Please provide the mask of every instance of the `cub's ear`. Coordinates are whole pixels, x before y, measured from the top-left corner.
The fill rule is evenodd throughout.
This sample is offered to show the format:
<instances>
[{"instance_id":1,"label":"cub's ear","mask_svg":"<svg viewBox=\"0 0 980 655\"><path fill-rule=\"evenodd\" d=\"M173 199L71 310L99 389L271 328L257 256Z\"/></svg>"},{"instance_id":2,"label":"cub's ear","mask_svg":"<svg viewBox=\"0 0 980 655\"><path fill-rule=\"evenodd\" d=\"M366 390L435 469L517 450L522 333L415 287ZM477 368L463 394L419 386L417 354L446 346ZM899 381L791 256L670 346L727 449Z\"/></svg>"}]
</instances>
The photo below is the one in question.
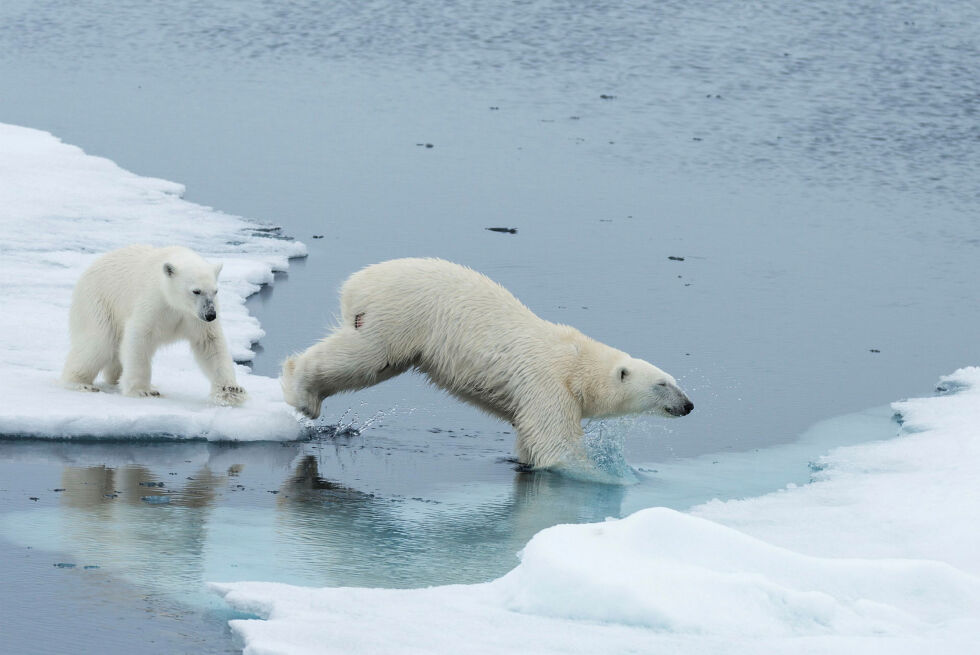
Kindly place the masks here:
<instances>
[{"instance_id":1,"label":"cub's ear","mask_svg":"<svg viewBox=\"0 0 980 655\"><path fill-rule=\"evenodd\" d=\"M219 263L214 266L214 273L216 280L218 277L223 267L223 263Z\"/></svg>"},{"instance_id":2,"label":"cub's ear","mask_svg":"<svg viewBox=\"0 0 980 655\"><path fill-rule=\"evenodd\" d=\"M174 266L168 262L163 265L163 271L167 277L172 277L176 274L176 270Z\"/></svg>"}]
</instances>

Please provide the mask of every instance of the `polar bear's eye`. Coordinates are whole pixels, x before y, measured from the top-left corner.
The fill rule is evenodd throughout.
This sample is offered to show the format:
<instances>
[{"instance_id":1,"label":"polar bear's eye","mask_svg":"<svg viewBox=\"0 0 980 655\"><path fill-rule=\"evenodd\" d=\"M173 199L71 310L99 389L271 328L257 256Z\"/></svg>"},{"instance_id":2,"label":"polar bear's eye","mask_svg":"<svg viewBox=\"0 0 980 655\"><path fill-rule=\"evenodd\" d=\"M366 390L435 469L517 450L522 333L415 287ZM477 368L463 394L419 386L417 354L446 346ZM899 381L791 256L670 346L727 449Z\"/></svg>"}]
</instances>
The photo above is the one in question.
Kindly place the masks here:
<instances>
[{"instance_id":1,"label":"polar bear's eye","mask_svg":"<svg viewBox=\"0 0 980 655\"><path fill-rule=\"evenodd\" d=\"M195 295L199 295L201 294L201 290L199 289L195 289L191 292Z\"/></svg>"},{"instance_id":2,"label":"polar bear's eye","mask_svg":"<svg viewBox=\"0 0 980 655\"><path fill-rule=\"evenodd\" d=\"M627 368L623 367L624 368L620 368L619 372L620 376L620 380L623 381L626 379L629 374L629 372Z\"/></svg>"}]
</instances>

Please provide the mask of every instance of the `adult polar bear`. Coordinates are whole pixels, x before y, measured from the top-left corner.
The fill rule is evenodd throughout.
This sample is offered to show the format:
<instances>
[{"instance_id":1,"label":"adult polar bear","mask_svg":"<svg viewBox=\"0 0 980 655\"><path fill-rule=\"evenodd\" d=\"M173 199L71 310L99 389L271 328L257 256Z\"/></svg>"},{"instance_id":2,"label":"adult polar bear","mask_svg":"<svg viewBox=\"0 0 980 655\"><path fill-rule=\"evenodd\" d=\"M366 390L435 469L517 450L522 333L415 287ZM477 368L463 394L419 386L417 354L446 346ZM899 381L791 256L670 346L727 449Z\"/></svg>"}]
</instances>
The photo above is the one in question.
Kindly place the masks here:
<instances>
[{"instance_id":1,"label":"adult polar bear","mask_svg":"<svg viewBox=\"0 0 980 655\"><path fill-rule=\"evenodd\" d=\"M98 391L93 382L101 370L108 385L120 384L123 394L131 396L159 396L151 386L151 362L154 352L162 345L183 339L188 340L199 365L211 382L211 400L217 404L238 405L245 401L247 394L236 382L233 362L217 317L217 278L222 265L211 265L190 249L178 246L158 248L142 245L134 245L110 252L100 257L83 273L74 290L70 312L71 347L62 374L62 382L69 388Z\"/></svg>"},{"instance_id":2,"label":"adult polar bear","mask_svg":"<svg viewBox=\"0 0 980 655\"><path fill-rule=\"evenodd\" d=\"M439 387L515 425L519 461L534 467L552 467L570 453L582 453L582 419L649 412L670 416L686 416L694 406L669 374L648 363L587 337L572 327L551 323L536 316L501 285L468 268L444 260L412 258L383 262L354 273L341 288L341 324L322 341L284 362L281 382L285 400L312 419L318 417L323 399L336 393L371 386L414 367L427 375Z\"/></svg>"}]
</instances>

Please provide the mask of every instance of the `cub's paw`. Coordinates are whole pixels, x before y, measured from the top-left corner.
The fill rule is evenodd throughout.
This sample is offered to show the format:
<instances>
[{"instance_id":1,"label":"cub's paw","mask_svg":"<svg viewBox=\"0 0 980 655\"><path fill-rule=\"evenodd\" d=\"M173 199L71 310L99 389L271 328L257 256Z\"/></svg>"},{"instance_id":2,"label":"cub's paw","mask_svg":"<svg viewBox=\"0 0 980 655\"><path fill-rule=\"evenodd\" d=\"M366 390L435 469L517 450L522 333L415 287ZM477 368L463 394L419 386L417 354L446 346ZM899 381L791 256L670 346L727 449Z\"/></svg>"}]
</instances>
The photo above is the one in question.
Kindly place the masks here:
<instances>
[{"instance_id":1,"label":"cub's paw","mask_svg":"<svg viewBox=\"0 0 980 655\"><path fill-rule=\"evenodd\" d=\"M133 389L126 392L125 391L125 395L132 397L142 398L157 397L161 397L160 392L155 389L151 388L149 389Z\"/></svg>"},{"instance_id":2,"label":"cub's paw","mask_svg":"<svg viewBox=\"0 0 980 655\"><path fill-rule=\"evenodd\" d=\"M64 388L70 390L92 392L99 392L100 388L90 384L79 382L62 382Z\"/></svg>"},{"instance_id":3,"label":"cub's paw","mask_svg":"<svg viewBox=\"0 0 980 655\"><path fill-rule=\"evenodd\" d=\"M213 390L211 394L211 399L215 404L229 406L238 406L244 403L248 399L248 395L243 387L236 385L224 385Z\"/></svg>"}]
</instances>

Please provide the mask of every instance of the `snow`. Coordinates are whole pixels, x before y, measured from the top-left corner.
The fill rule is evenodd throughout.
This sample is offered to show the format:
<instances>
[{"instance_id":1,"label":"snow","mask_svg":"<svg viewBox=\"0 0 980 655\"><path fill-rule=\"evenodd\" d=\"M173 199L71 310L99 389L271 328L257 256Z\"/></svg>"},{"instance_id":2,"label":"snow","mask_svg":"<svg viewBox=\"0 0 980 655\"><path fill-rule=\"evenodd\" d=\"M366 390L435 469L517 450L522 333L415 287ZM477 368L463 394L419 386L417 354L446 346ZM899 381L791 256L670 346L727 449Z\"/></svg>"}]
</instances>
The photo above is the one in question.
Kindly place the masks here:
<instances>
[{"instance_id":1,"label":"snow","mask_svg":"<svg viewBox=\"0 0 980 655\"><path fill-rule=\"evenodd\" d=\"M980 636L980 497L976 481L980 475L980 368L966 368L942 380L940 388L955 392L893 404L904 425L898 438L836 448L816 462L814 480L766 495L728 502L712 501L683 512L653 507L604 523L554 526L539 533L524 547L518 567L493 582L409 590L349 588L307 588L267 582L218 583L211 586L234 607L262 618L230 621L245 642L245 654L300 653L587 653L904 653L971 652Z\"/></svg>"},{"instance_id":2,"label":"snow","mask_svg":"<svg viewBox=\"0 0 980 655\"><path fill-rule=\"evenodd\" d=\"M190 246L211 261L224 263L220 284L221 320L235 361L248 361L252 358L251 345L265 333L243 305L246 297L273 279L273 271L287 269L289 258L306 255L304 244L279 237L277 229L182 200L182 185L129 173L107 159L91 156L43 131L0 124L0 244L3 311L0 315L0 434L12 436L117 438L154 437L252 440L298 438L304 430L284 403L276 380L250 374L247 366L238 366L239 380L252 398L241 408L216 407L207 402L209 384L195 364L186 344L176 344L159 352L154 360L153 381L164 397L160 399L125 398L112 388L103 393L86 393L62 389L57 382L68 346L67 315L73 285L85 268L101 253L132 243Z\"/></svg>"}]
</instances>

